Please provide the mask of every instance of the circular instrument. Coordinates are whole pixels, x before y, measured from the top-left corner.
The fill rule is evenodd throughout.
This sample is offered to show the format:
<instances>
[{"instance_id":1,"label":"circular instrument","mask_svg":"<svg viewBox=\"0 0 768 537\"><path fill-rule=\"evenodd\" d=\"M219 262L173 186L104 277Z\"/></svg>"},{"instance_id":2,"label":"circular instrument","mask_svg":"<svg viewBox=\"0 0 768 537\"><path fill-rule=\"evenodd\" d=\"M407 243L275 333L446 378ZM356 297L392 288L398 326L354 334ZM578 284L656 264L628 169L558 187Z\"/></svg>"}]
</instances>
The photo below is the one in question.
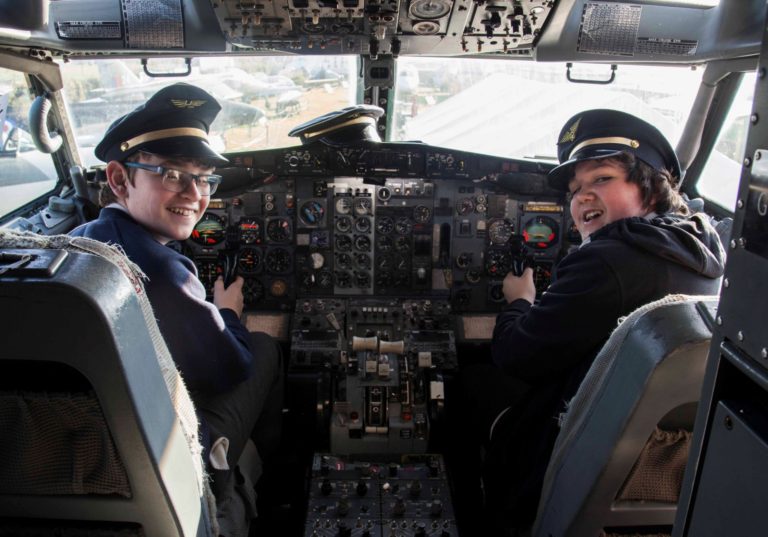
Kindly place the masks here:
<instances>
[{"instance_id":1,"label":"circular instrument","mask_svg":"<svg viewBox=\"0 0 768 537\"><path fill-rule=\"evenodd\" d=\"M259 249L251 247L247 247L240 250L237 257L237 264L238 272L244 275L254 274L260 271L262 267L262 255Z\"/></svg>"},{"instance_id":2,"label":"circular instrument","mask_svg":"<svg viewBox=\"0 0 768 537\"><path fill-rule=\"evenodd\" d=\"M287 242L291 236L291 226L289 220L285 218L276 218L268 221L266 232L269 239L274 242Z\"/></svg>"},{"instance_id":3,"label":"circular instrument","mask_svg":"<svg viewBox=\"0 0 768 537\"><path fill-rule=\"evenodd\" d=\"M488 227L488 235L491 243L497 245L502 245L507 243L514 233L514 226L508 219L499 219L491 222Z\"/></svg>"},{"instance_id":4,"label":"circular instrument","mask_svg":"<svg viewBox=\"0 0 768 537\"><path fill-rule=\"evenodd\" d=\"M364 198L356 198L354 202L354 208L355 214L360 215L364 215L371 214L372 210L372 202L371 198Z\"/></svg>"},{"instance_id":5,"label":"circular instrument","mask_svg":"<svg viewBox=\"0 0 768 537\"><path fill-rule=\"evenodd\" d=\"M290 252L282 248L274 248L267 253L265 262L268 270L273 273L285 273L291 270L292 259Z\"/></svg>"},{"instance_id":6,"label":"circular instrument","mask_svg":"<svg viewBox=\"0 0 768 537\"><path fill-rule=\"evenodd\" d=\"M403 235L408 235L412 232L413 226L411 220L406 217L399 217L395 223L395 230L398 234Z\"/></svg>"},{"instance_id":7,"label":"circular instrument","mask_svg":"<svg viewBox=\"0 0 768 537\"><path fill-rule=\"evenodd\" d=\"M201 219L195 226L190 237L192 241L198 244L206 246L212 246L218 244L224 240L226 233L224 219L220 216L206 212Z\"/></svg>"},{"instance_id":8,"label":"circular instrument","mask_svg":"<svg viewBox=\"0 0 768 537\"><path fill-rule=\"evenodd\" d=\"M335 206L336 214L345 215L350 213L352 209L352 199L349 197L340 197L335 201Z\"/></svg>"},{"instance_id":9,"label":"circular instrument","mask_svg":"<svg viewBox=\"0 0 768 537\"><path fill-rule=\"evenodd\" d=\"M552 217L538 215L529 220L523 228L522 233L525 244L530 247L537 249L546 249L556 244L558 239L559 227L556 221Z\"/></svg>"},{"instance_id":10,"label":"circular instrument","mask_svg":"<svg viewBox=\"0 0 768 537\"><path fill-rule=\"evenodd\" d=\"M319 202L315 200L310 200L303 203L299 212L299 219L305 224L309 226L314 226L320 224L325 214L325 207Z\"/></svg>"},{"instance_id":11,"label":"circular instrument","mask_svg":"<svg viewBox=\"0 0 768 537\"><path fill-rule=\"evenodd\" d=\"M238 226L239 237L242 244L257 244L261 242L262 236L261 222L255 218L245 217L240 219Z\"/></svg>"},{"instance_id":12,"label":"circular instrument","mask_svg":"<svg viewBox=\"0 0 768 537\"><path fill-rule=\"evenodd\" d=\"M381 234L390 234L394 229L394 222L392 218L388 216L384 216L377 219L376 228L377 232Z\"/></svg>"},{"instance_id":13,"label":"circular instrument","mask_svg":"<svg viewBox=\"0 0 768 537\"><path fill-rule=\"evenodd\" d=\"M507 253L501 250L491 250L486 253L485 267L488 275L494 277L504 277L509 271L511 266L511 262Z\"/></svg>"},{"instance_id":14,"label":"circular instrument","mask_svg":"<svg viewBox=\"0 0 768 537\"><path fill-rule=\"evenodd\" d=\"M430 220L432 213L431 209L424 205L420 205L414 208L413 217L414 221L421 224L426 223Z\"/></svg>"}]
</instances>

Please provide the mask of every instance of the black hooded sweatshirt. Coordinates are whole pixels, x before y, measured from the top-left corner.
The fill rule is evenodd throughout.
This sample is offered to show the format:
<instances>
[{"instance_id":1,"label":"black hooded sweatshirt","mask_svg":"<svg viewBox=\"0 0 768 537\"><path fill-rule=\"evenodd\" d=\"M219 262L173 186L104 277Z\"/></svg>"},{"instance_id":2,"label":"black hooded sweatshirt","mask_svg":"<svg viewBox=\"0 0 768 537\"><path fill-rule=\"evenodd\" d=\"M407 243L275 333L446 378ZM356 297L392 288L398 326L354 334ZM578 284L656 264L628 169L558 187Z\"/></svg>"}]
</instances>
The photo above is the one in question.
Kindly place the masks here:
<instances>
[{"instance_id":1,"label":"black hooded sweatshirt","mask_svg":"<svg viewBox=\"0 0 768 537\"><path fill-rule=\"evenodd\" d=\"M566 256L558 265L552 283L535 306L522 299L512 302L498 315L492 341L492 360L506 373L530 385L527 394L518 394L520 403L505 415L505 425L498 427L500 436L503 464L514 466L515 491L506 491L508 508L515 506L517 524L529 524L534 516L544 472L557 434L557 417L565 408L564 402L573 396L600 349L617 325L617 321L639 307L669 294L718 295L725 257L718 235L705 214L691 216L659 215L651 218L635 217L620 220L607 225L592 234L588 242Z\"/></svg>"}]
</instances>

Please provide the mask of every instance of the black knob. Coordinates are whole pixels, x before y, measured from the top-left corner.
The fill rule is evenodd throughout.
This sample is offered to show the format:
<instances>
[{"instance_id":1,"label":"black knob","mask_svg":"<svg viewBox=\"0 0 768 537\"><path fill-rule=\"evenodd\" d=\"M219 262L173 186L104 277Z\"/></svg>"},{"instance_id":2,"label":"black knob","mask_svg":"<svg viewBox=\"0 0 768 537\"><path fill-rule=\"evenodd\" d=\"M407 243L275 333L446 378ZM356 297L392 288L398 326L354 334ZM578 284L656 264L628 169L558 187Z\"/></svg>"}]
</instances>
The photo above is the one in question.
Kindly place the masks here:
<instances>
[{"instance_id":1,"label":"black knob","mask_svg":"<svg viewBox=\"0 0 768 537\"><path fill-rule=\"evenodd\" d=\"M419 523L419 525L416 530L414 536L415 537L426 537L426 528L424 524L425 523Z\"/></svg>"},{"instance_id":2,"label":"black knob","mask_svg":"<svg viewBox=\"0 0 768 537\"><path fill-rule=\"evenodd\" d=\"M337 535L339 537L352 537L352 530L351 528L346 526L347 525L343 522L339 524Z\"/></svg>"},{"instance_id":3,"label":"black knob","mask_svg":"<svg viewBox=\"0 0 768 537\"><path fill-rule=\"evenodd\" d=\"M420 496L422 488L421 482L417 480L413 480L411 483L410 488L410 496L413 498L417 498Z\"/></svg>"},{"instance_id":4,"label":"black knob","mask_svg":"<svg viewBox=\"0 0 768 537\"><path fill-rule=\"evenodd\" d=\"M430 505L429 511L431 517L436 518L441 516L443 511L443 505L441 500L434 500Z\"/></svg>"},{"instance_id":5,"label":"black knob","mask_svg":"<svg viewBox=\"0 0 768 537\"><path fill-rule=\"evenodd\" d=\"M405 503L402 498L397 497L393 506L392 511L392 516L398 517L402 517L405 513L406 507Z\"/></svg>"},{"instance_id":6,"label":"black knob","mask_svg":"<svg viewBox=\"0 0 768 537\"><path fill-rule=\"evenodd\" d=\"M398 474L399 466L395 463L390 463L388 467L388 475L391 477L396 477Z\"/></svg>"}]
</instances>

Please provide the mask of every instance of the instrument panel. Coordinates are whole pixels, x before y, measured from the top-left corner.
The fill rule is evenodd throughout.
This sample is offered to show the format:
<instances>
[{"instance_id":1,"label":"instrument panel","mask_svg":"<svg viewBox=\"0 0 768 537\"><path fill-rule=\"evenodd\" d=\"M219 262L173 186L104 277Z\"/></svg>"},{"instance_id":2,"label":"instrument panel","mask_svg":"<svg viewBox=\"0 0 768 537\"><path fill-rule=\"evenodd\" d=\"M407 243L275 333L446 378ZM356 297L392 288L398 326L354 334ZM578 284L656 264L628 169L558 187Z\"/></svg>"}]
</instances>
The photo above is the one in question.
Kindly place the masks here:
<instances>
[{"instance_id":1,"label":"instrument panel","mask_svg":"<svg viewBox=\"0 0 768 537\"><path fill-rule=\"evenodd\" d=\"M533 266L539 293L550 283L552 266L574 242L570 220L561 195L546 188L546 171L541 164L436 148L423 144L368 143L360 146L333 147L318 143L307 146L230 155L234 167L222 171L225 177L220 198L214 199L189 238L180 248L195 261L200 278L209 292L218 274L243 276L246 310L292 310L297 299L319 297L432 297L447 300L454 312L495 312L504 300L501 285L506 273Z\"/></svg>"}]
</instances>

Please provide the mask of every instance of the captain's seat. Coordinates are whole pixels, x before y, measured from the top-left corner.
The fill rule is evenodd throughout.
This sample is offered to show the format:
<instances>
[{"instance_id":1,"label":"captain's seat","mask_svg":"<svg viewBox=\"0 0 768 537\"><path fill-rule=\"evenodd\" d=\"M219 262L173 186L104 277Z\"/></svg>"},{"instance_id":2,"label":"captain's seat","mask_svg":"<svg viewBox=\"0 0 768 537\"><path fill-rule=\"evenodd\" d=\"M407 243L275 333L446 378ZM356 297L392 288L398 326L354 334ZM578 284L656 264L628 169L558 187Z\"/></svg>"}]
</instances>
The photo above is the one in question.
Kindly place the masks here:
<instances>
[{"instance_id":1,"label":"captain's seat","mask_svg":"<svg viewBox=\"0 0 768 537\"><path fill-rule=\"evenodd\" d=\"M153 317L137 268L117 249L89 239L61 236L49 237L0 230L0 322L4 333L0 365L0 529L2 535L130 535L202 537L216 534L215 507L206 481L197 434L197 419L189 395L173 363Z\"/></svg>"},{"instance_id":2,"label":"captain's seat","mask_svg":"<svg viewBox=\"0 0 768 537\"><path fill-rule=\"evenodd\" d=\"M671 295L640 308L624 319L600 352L571 403L565 417L548 466L533 532L534 537L593 537L616 535L663 535L673 523L701 389L717 301L717 296Z\"/></svg>"}]
</instances>

